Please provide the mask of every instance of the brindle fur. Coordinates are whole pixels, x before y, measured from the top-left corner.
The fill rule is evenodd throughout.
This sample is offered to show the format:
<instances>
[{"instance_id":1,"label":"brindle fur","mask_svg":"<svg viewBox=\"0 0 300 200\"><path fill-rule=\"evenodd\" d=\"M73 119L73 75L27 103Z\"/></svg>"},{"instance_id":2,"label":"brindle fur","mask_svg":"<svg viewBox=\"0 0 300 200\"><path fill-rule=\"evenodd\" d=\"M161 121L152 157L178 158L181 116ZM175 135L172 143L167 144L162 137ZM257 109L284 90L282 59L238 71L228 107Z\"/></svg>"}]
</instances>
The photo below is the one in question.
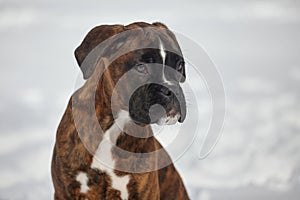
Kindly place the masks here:
<instances>
[{"instance_id":1,"label":"brindle fur","mask_svg":"<svg viewBox=\"0 0 300 200\"><path fill-rule=\"evenodd\" d=\"M92 90L96 80L98 83L95 98L95 106L96 116L101 127L105 132L113 123L113 118L110 99L114 85L125 70L126 65L133 56L129 53L112 63L105 72L103 77L98 81L96 77L91 76L80 89L73 94L70 100L57 130L56 138L56 142L54 147L51 172L55 191L54 199L59 200L69 200L73 199L80 200L96 200L105 199L109 200L120 199L120 191L113 189L111 185L111 180L107 173L91 168L93 157L92 153L96 151L98 145L102 138L102 134L93 134L80 138L74 122L73 113L75 110L82 118L82 123L88 126L89 121L93 117L93 113L85 102L92 98ZM180 200L189 199L182 180L172 163L166 167L159 170L145 173L127 173L115 170L116 174L121 176L129 174L131 176L129 184L127 186L130 200L169 199L176 199ZM77 60L80 66L89 52L98 44L113 35L126 29L131 29L141 27L154 26L163 29L167 29L166 26L160 23L149 24L145 23L136 23L126 26L117 25L113 26L99 26L93 29L84 40L75 53ZM148 124L138 131L143 131L149 138L136 138L125 133L136 130L129 125L124 132L117 138L117 146L128 151L137 153L152 152L162 147L152 134L152 130ZM87 193L80 193L80 183L76 180L76 176L80 171L86 173L88 177L88 185L89 189ZM97 67L94 73L99 73L105 65L105 62L101 62ZM90 153L83 144L82 139L92 144ZM130 161L129 158L117 155L122 159ZM170 159L165 151L165 159ZM154 165L158 160L153 160Z\"/></svg>"}]
</instances>

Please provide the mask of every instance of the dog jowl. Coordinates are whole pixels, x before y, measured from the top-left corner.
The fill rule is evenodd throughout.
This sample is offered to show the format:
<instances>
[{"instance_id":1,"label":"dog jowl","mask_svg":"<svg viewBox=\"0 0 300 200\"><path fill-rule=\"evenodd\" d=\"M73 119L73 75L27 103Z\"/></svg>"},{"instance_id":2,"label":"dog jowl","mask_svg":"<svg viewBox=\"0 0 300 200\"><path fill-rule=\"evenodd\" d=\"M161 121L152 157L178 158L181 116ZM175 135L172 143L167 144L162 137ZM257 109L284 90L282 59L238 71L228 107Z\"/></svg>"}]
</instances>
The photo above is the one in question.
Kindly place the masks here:
<instances>
[{"instance_id":1,"label":"dog jowl","mask_svg":"<svg viewBox=\"0 0 300 200\"><path fill-rule=\"evenodd\" d=\"M125 199L132 200L173 199L184 200L189 198L182 180L166 151L153 135L150 124L156 123L162 125L166 124L170 125L178 122L182 123L186 116L186 106L184 94L180 84L186 80L184 59L177 41L173 33L164 25L160 23L147 24L140 21L126 26L120 25L107 25L97 26L89 32L75 52L76 59L86 81L82 87L75 91L70 100L64 115L58 127L54 149L51 168L53 184L55 189L55 199L59 200L78 199L86 199L90 200L99 199ZM110 163L109 167L98 160L101 156ZM141 154L152 155L141 162ZM122 149L128 153L117 153L116 148ZM165 161L162 166L158 168L160 161ZM140 137L133 137L136 132ZM107 138L110 143L104 142Z\"/></svg>"}]
</instances>

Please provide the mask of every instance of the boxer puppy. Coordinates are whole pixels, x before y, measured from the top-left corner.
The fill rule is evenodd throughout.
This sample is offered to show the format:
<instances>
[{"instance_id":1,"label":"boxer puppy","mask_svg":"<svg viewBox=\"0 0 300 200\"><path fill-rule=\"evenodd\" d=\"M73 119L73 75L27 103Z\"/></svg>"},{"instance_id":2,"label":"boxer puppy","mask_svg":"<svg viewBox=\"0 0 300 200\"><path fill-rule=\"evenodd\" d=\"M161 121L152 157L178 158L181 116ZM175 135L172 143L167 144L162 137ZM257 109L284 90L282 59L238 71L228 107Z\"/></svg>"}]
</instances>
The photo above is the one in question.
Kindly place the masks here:
<instances>
[{"instance_id":1,"label":"boxer puppy","mask_svg":"<svg viewBox=\"0 0 300 200\"><path fill-rule=\"evenodd\" d=\"M185 81L185 71L184 60L179 46L173 33L163 23L155 23L151 24L140 22L125 26L121 25L105 25L96 27L89 32L81 44L75 51L75 56L86 80L83 86L72 95L58 128L53 154L51 171L55 191L54 199L58 200L79 199L89 200L100 199L146 199L189 199L182 180L168 155L153 135L150 124L155 123L162 125L184 121L186 113L184 95L179 83ZM145 159L136 159L149 154L153 153ZM103 158L110 166L98 159ZM160 168L162 162L167 166Z\"/></svg>"}]
</instances>

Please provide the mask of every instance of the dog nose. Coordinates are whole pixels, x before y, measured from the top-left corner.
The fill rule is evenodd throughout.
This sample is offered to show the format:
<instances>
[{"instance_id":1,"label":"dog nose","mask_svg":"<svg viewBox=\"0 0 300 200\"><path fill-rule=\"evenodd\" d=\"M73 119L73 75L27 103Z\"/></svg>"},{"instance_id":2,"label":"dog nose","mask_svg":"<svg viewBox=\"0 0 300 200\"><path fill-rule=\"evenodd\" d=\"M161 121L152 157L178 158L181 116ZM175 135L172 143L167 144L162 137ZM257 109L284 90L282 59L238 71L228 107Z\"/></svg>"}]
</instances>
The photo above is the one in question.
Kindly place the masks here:
<instances>
[{"instance_id":1,"label":"dog nose","mask_svg":"<svg viewBox=\"0 0 300 200\"><path fill-rule=\"evenodd\" d=\"M170 89L166 87L162 87L160 90L162 94L163 94L168 97L169 97L173 94L172 93Z\"/></svg>"}]
</instances>

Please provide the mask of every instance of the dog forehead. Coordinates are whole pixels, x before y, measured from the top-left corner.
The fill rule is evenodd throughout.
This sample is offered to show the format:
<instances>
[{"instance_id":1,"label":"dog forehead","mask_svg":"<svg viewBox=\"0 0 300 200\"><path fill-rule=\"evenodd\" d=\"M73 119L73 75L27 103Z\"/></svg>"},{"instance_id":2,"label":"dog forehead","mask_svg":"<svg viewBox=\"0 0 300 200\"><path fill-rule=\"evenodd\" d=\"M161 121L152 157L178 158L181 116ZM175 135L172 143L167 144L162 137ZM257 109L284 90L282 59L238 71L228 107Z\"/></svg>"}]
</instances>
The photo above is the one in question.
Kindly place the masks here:
<instances>
[{"instance_id":1,"label":"dog forehead","mask_svg":"<svg viewBox=\"0 0 300 200\"><path fill-rule=\"evenodd\" d=\"M136 37L130 37L133 38L138 44L137 49L139 49L147 46L149 48L159 49L161 42L164 46L166 50L178 53L180 53L180 48L178 44L175 36L173 32L172 32L168 29L163 29L156 27L142 27L144 28L140 28L137 30L141 30L141 34ZM134 34L135 29L131 31ZM129 35L131 35L131 32L129 32Z\"/></svg>"},{"instance_id":2,"label":"dog forehead","mask_svg":"<svg viewBox=\"0 0 300 200\"><path fill-rule=\"evenodd\" d=\"M176 41L174 42L173 40L167 39L163 39L157 35L156 40L155 39L152 43L151 47L147 48L142 48L137 50L135 55L136 61L140 61L148 63L155 63L168 64L167 61L167 57L169 57L169 62L171 58L175 58L178 57L182 58L183 56L179 46L177 45Z\"/></svg>"}]
</instances>

